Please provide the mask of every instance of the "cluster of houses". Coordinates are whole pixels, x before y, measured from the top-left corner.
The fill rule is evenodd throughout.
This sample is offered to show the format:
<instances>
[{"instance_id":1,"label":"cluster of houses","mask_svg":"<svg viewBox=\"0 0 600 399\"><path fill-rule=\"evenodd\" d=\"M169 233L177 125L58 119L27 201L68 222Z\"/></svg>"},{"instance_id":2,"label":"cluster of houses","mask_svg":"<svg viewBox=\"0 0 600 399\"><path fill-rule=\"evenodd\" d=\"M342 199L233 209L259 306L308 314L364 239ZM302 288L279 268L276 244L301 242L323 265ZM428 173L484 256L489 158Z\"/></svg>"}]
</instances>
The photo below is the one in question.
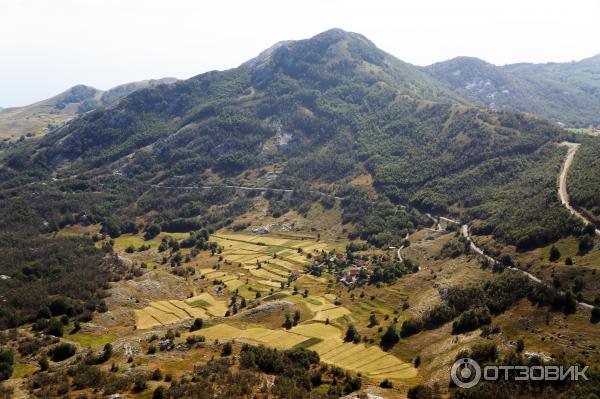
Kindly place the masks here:
<instances>
[{"instance_id":1,"label":"cluster of houses","mask_svg":"<svg viewBox=\"0 0 600 399\"><path fill-rule=\"evenodd\" d=\"M339 281L347 286L351 285L361 278L369 278L373 272L366 267L366 260L362 259L357 259L351 262L338 254L333 254L333 255L323 252L313 258L313 265L325 268L330 265L335 265L337 270L344 269Z\"/></svg>"},{"instance_id":2,"label":"cluster of houses","mask_svg":"<svg viewBox=\"0 0 600 399\"><path fill-rule=\"evenodd\" d=\"M273 228L278 227L281 231L285 231L285 232L294 230L294 227L287 223L272 222L262 226L261 226L251 229L252 233L260 235L264 235L269 233Z\"/></svg>"}]
</instances>

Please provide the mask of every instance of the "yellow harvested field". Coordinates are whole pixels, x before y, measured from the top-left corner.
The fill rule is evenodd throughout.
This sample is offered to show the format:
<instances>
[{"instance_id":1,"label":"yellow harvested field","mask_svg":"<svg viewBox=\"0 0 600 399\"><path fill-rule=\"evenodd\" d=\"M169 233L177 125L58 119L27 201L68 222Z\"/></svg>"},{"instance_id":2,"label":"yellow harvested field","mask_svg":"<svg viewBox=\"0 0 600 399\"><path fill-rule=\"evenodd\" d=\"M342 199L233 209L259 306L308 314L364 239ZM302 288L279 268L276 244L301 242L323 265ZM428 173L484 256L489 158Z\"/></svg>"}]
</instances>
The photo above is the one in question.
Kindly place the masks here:
<instances>
[{"instance_id":1,"label":"yellow harvested field","mask_svg":"<svg viewBox=\"0 0 600 399\"><path fill-rule=\"evenodd\" d=\"M207 312L215 316L224 316L228 309L226 302L216 300L213 296L208 293L202 293L202 294L187 299L184 301L188 304L198 301L204 301L210 305L206 308Z\"/></svg>"},{"instance_id":2,"label":"yellow harvested field","mask_svg":"<svg viewBox=\"0 0 600 399\"><path fill-rule=\"evenodd\" d=\"M225 282L225 284L230 290L234 290L238 288L244 284L244 283L245 282L240 279L234 279L232 280Z\"/></svg>"},{"instance_id":3,"label":"yellow harvested field","mask_svg":"<svg viewBox=\"0 0 600 399\"><path fill-rule=\"evenodd\" d=\"M381 351L378 347L372 346L361 353L361 356L354 359L347 359L346 361L347 367L354 368L365 366L379 359L380 359L386 355L386 353Z\"/></svg>"},{"instance_id":4,"label":"yellow harvested field","mask_svg":"<svg viewBox=\"0 0 600 399\"><path fill-rule=\"evenodd\" d=\"M334 353L329 353L323 356L323 360L336 364L340 364L344 361L353 358L356 354L357 356L363 352L367 349L364 345L360 344L347 343L339 350Z\"/></svg>"},{"instance_id":5,"label":"yellow harvested field","mask_svg":"<svg viewBox=\"0 0 600 399\"><path fill-rule=\"evenodd\" d=\"M193 307L189 305L183 301L175 300L170 300L169 302L174 306L183 310L191 317L195 318L200 317L206 317L206 313L203 309L195 307Z\"/></svg>"},{"instance_id":6,"label":"yellow harvested field","mask_svg":"<svg viewBox=\"0 0 600 399\"><path fill-rule=\"evenodd\" d=\"M407 372L410 368L412 368L411 364L407 363L404 364L399 366L394 366L390 368L386 368L379 371L370 373L370 375L375 376L392 376L396 374L397 373L403 373Z\"/></svg>"},{"instance_id":7,"label":"yellow harvested field","mask_svg":"<svg viewBox=\"0 0 600 399\"><path fill-rule=\"evenodd\" d=\"M243 331L244 338L245 337L249 338L247 339L259 340L275 332L273 330L266 328L259 327L257 328L251 328L244 330L240 330Z\"/></svg>"},{"instance_id":8,"label":"yellow harvested field","mask_svg":"<svg viewBox=\"0 0 600 399\"><path fill-rule=\"evenodd\" d=\"M162 301L158 302L151 302L150 305L151 306L167 313L173 314L175 316L179 319L185 319L191 317L188 313L167 301Z\"/></svg>"},{"instance_id":9,"label":"yellow harvested field","mask_svg":"<svg viewBox=\"0 0 600 399\"><path fill-rule=\"evenodd\" d=\"M287 279L288 275L290 274L288 270L282 270L272 265L266 264L268 265L262 265L262 268L272 273L285 278Z\"/></svg>"},{"instance_id":10,"label":"yellow harvested field","mask_svg":"<svg viewBox=\"0 0 600 399\"><path fill-rule=\"evenodd\" d=\"M339 344L339 340L332 340L328 339L320 343L308 348L314 350L320 355L322 361L349 370L361 373L375 380L382 380L386 378L393 380L403 380L415 378L417 375L417 370L410 364L402 361L394 356L382 351L379 347L375 346L366 347L362 344L345 343Z\"/></svg>"},{"instance_id":11,"label":"yellow harvested field","mask_svg":"<svg viewBox=\"0 0 600 399\"><path fill-rule=\"evenodd\" d=\"M201 335L205 336L206 339L211 340L228 340L234 338L236 338L241 330L235 327L223 323L217 325L206 328L201 330ZM188 336L189 334L183 334Z\"/></svg>"},{"instance_id":12,"label":"yellow harvested field","mask_svg":"<svg viewBox=\"0 0 600 399\"><path fill-rule=\"evenodd\" d=\"M171 324L176 322L181 319L176 316L151 306L144 308L145 313L146 312L157 320L162 324Z\"/></svg>"},{"instance_id":13,"label":"yellow harvested field","mask_svg":"<svg viewBox=\"0 0 600 399\"><path fill-rule=\"evenodd\" d=\"M225 324L215 325L202 330L202 334L209 340L227 340L236 339L248 341L280 349L289 349L312 338L318 338L323 340L309 347L320 355L322 361L333 365L365 375L376 380L382 380L386 378L397 381L416 378L417 370L409 363L404 362L394 356L383 351L377 346L366 346L362 344L344 343L342 339L342 331L336 327L322 323L305 323L288 330L281 329L273 330L261 327L245 329L241 329Z\"/></svg>"},{"instance_id":14,"label":"yellow harvested field","mask_svg":"<svg viewBox=\"0 0 600 399\"><path fill-rule=\"evenodd\" d=\"M265 344L279 349L288 349L298 344L307 340L308 338L304 336L292 333L288 331L284 330L276 330L263 338L259 341Z\"/></svg>"},{"instance_id":15,"label":"yellow harvested field","mask_svg":"<svg viewBox=\"0 0 600 399\"><path fill-rule=\"evenodd\" d=\"M208 273L211 273L215 271L215 269L209 268L202 268L198 270L200 273L200 274L204 275Z\"/></svg>"},{"instance_id":16,"label":"yellow harvested field","mask_svg":"<svg viewBox=\"0 0 600 399\"><path fill-rule=\"evenodd\" d=\"M389 355L383 357L376 362L372 362L366 365L361 367L364 373L373 373L388 368L399 366L404 363L398 360L395 356L387 354Z\"/></svg>"},{"instance_id":17,"label":"yellow harvested field","mask_svg":"<svg viewBox=\"0 0 600 399\"><path fill-rule=\"evenodd\" d=\"M140 310L134 310L134 313L136 328L142 330L151 328L157 326L162 325L160 322L148 313L142 309Z\"/></svg>"},{"instance_id":18,"label":"yellow harvested field","mask_svg":"<svg viewBox=\"0 0 600 399\"><path fill-rule=\"evenodd\" d=\"M350 314L350 311L344 307L339 306L332 308L318 311L312 320L320 321L333 320Z\"/></svg>"},{"instance_id":19,"label":"yellow harvested field","mask_svg":"<svg viewBox=\"0 0 600 399\"><path fill-rule=\"evenodd\" d=\"M227 273L219 271L213 271L205 274L205 277L212 280L215 279L219 279L227 275Z\"/></svg>"},{"instance_id":20,"label":"yellow harvested field","mask_svg":"<svg viewBox=\"0 0 600 399\"><path fill-rule=\"evenodd\" d=\"M265 328L252 328L243 330L226 324L219 324L202 330L202 335L211 340L223 340L238 339L251 341L280 349L288 349L296 345L309 339L308 337L290 332L285 330L272 330Z\"/></svg>"},{"instance_id":21,"label":"yellow harvested field","mask_svg":"<svg viewBox=\"0 0 600 399\"><path fill-rule=\"evenodd\" d=\"M142 309L134 310L135 318L135 324L137 329L142 330L162 325L175 323L179 321L200 317L206 317L206 313L203 309L192 307L183 301L173 300L168 301L162 301L150 302L149 306Z\"/></svg>"},{"instance_id":22,"label":"yellow harvested field","mask_svg":"<svg viewBox=\"0 0 600 399\"><path fill-rule=\"evenodd\" d=\"M275 288L279 288L281 287L281 283L276 281L264 280L259 280L256 282L262 285Z\"/></svg>"},{"instance_id":23,"label":"yellow harvested field","mask_svg":"<svg viewBox=\"0 0 600 399\"><path fill-rule=\"evenodd\" d=\"M274 274L264 269L259 269L253 268L255 269L250 269L250 273L255 276L263 279L276 281L279 282L287 282L287 278Z\"/></svg>"},{"instance_id":24,"label":"yellow harvested field","mask_svg":"<svg viewBox=\"0 0 600 399\"><path fill-rule=\"evenodd\" d=\"M272 237L268 236L261 235L241 234L236 234L220 233L217 235L213 235L217 240L232 241L241 241L251 243L262 243L266 245L271 245L280 246L284 245L289 241L288 239Z\"/></svg>"},{"instance_id":25,"label":"yellow harvested field","mask_svg":"<svg viewBox=\"0 0 600 399\"><path fill-rule=\"evenodd\" d=\"M341 338L338 339L334 338L326 339L321 342L311 346L310 349L316 351L321 356L329 352L338 349L336 348L341 348L344 343Z\"/></svg>"},{"instance_id":26,"label":"yellow harvested field","mask_svg":"<svg viewBox=\"0 0 600 399\"><path fill-rule=\"evenodd\" d=\"M273 264L279 266L291 271L291 270L298 269L298 266L293 263L286 261L282 259L278 258L270 261L272 265Z\"/></svg>"},{"instance_id":27,"label":"yellow harvested field","mask_svg":"<svg viewBox=\"0 0 600 399\"><path fill-rule=\"evenodd\" d=\"M269 262L270 264L279 266L283 268L282 273L288 273L284 269L291 270L296 269L302 266L306 261L305 255L297 253L297 248L302 248L305 253L328 248L326 243L309 240L286 238L238 233L219 232L218 234L211 236L216 240L218 244L224 248L222 255L226 260L241 263L245 265L254 265L258 262ZM276 259L273 258L273 253L278 255Z\"/></svg>"}]
</instances>

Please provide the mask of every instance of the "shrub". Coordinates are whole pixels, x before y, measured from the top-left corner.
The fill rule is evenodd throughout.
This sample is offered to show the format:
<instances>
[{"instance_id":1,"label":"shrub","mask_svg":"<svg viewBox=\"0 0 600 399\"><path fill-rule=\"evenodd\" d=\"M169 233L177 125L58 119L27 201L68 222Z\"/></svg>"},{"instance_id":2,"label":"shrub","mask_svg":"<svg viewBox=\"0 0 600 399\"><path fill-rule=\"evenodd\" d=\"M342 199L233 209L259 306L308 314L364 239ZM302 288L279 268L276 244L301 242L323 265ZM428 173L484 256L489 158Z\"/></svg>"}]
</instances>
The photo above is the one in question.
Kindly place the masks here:
<instances>
[{"instance_id":1,"label":"shrub","mask_svg":"<svg viewBox=\"0 0 600 399\"><path fill-rule=\"evenodd\" d=\"M59 343L58 345L51 349L49 353L53 362L58 362L62 361L71 357L76 353L76 349L73 345L66 343Z\"/></svg>"},{"instance_id":2,"label":"shrub","mask_svg":"<svg viewBox=\"0 0 600 399\"><path fill-rule=\"evenodd\" d=\"M381 339L380 345L382 349L386 351L390 349L396 344L399 342L399 336L394 325L393 324L389 326L388 327L386 331L383 335Z\"/></svg>"},{"instance_id":3,"label":"shrub","mask_svg":"<svg viewBox=\"0 0 600 399\"><path fill-rule=\"evenodd\" d=\"M3 350L5 351L0 352L0 381L6 380L10 378L12 374L14 361L14 357L13 352L8 350Z\"/></svg>"},{"instance_id":4,"label":"shrub","mask_svg":"<svg viewBox=\"0 0 600 399\"><path fill-rule=\"evenodd\" d=\"M347 342L353 342L358 335L359 338L359 334L354 325L351 324L347 329L344 340Z\"/></svg>"},{"instance_id":5,"label":"shrub","mask_svg":"<svg viewBox=\"0 0 600 399\"><path fill-rule=\"evenodd\" d=\"M47 334L52 335L58 337L62 337L64 332L63 330L64 326L62 322L56 318L52 318L54 319L51 319L48 326L45 331Z\"/></svg>"},{"instance_id":6,"label":"shrub","mask_svg":"<svg viewBox=\"0 0 600 399\"><path fill-rule=\"evenodd\" d=\"M552 244L550 251L549 259L550 261L554 261L558 260L561 256L561 254L559 250L553 245Z\"/></svg>"},{"instance_id":7,"label":"shrub","mask_svg":"<svg viewBox=\"0 0 600 399\"><path fill-rule=\"evenodd\" d=\"M221 353L221 356L228 356L232 354L233 348L233 347L231 342L226 342L223 346Z\"/></svg>"},{"instance_id":8,"label":"shrub","mask_svg":"<svg viewBox=\"0 0 600 399\"><path fill-rule=\"evenodd\" d=\"M380 387L383 388L389 389L393 388L393 383L386 378L380 383Z\"/></svg>"},{"instance_id":9,"label":"shrub","mask_svg":"<svg viewBox=\"0 0 600 399\"><path fill-rule=\"evenodd\" d=\"M203 326L203 320L200 318L196 318L190 328L190 332L196 331L202 328Z\"/></svg>"},{"instance_id":10,"label":"shrub","mask_svg":"<svg viewBox=\"0 0 600 399\"><path fill-rule=\"evenodd\" d=\"M458 334L466 332L472 331L484 325L487 325L491 323L491 317L487 309L488 308L478 308L476 309L472 309L465 312L460 315L457 320L454 321L452 327L452 334Z\"/></svg>"},{"instance_id":11,"label":"shrub","mask_svg":"<svg viewBox=\"0 0 600 399\"><path fill-rule=\"evenodd\" d=\"M573 261L571 257L567 257L565 260L565 265L571 266L572 264L573 266Z\"/></svg>"},{"instance_id":12,"label":"shrub","mask_svg":"<svg viewBox=\"0 0 600 399\"><path fill-rule=\"evenodd\" d=\"M596 306L592 309L591 316L591 322L595 324L599 322L600 322L600 308L597 306Z\"/></svg>"},{"instance_id":13,"label":"shrub","mask_svg":"<svg viewBox=\"0 0 600 399\"><path fill-rule=\"evenodd\" d=\"M157 369L154 370L151 376L151 380L156 381L160 381L162 378L162 374L161 370L157 368Z\"/></svg>"}]
</instances>

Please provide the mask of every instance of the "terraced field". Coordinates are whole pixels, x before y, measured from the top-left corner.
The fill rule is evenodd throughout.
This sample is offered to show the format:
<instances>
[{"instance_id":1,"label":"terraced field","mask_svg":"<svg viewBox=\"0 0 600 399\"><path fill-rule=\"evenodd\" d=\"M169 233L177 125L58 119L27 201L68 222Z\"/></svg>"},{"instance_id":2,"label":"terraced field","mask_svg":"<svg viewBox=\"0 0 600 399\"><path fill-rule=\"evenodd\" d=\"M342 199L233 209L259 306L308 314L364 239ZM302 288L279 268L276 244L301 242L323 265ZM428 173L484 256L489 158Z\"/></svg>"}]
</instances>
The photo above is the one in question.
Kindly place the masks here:
<instances>
[{"instance_id":1,"label":"terraced field","mask_svg":"<svg viewBox=\"0 0 600 399\"><path fill-rule=\"evenodd\" d=\"M211 281L216 280L222 281L230 290L234 290L240 286L243 285L245 280L242 279L242 275L238 273L230 273L224 272L210 268L203 268L198 270L204 277Z\"/></svg>"},{"instance_id":2,"label":"terraced field","mask_svg":"<svg viewBox=\"0 0 600 399\"><path fill-rule=\"evenodd\" d=\"M138 309L134 310L136 325L136 329L147 329L162 325L172 324L184 320L200 317L206 317L206 312L204 309L192 306L184 301L177 300L153 301L148 306L143 309Z\"/></svg>"},{"instance_id":3,"label":"terraced field","mask_svg":"<svg viewBox=\"0 0 600 399\"><path fill-rule=\"evenodd\" d=\"M238 262L244 265L254 265L258 262L263 262L270 261L271 264L281 267L285 270L290 270L300 267L306 262L305 253L313 252L328 248L327 243L306 239L296 239L244 234L221 233L211 236L224 248L223 255L224 258L233 262ZM277 258L272 258L274 254Z\"/></svg>"},{"instance_id":4,"label":"terraced field","mask_svg":"<svg viewBox=\"0 0 600 399\"><path fill-rule=\"evenodd\" d=\"M207 293L202 293L202 294L189 298L185 300L186 304L196 307L200 307L206 310L206 312L214 316L224 316L228 309L227 304L223 301L216 300L213 296Z\"/></svg>"},{"instance_id":5,"label":"terraced field","mask_svg":"<svg viewBox=\"0 0 600 399\"><path fill-rule=\"evenodd\" d=\"M236 339L247 341L281 349L289 349L295 346L302 346L315 351L320 355L322 361L348 370L358 372L375 380L389 379L395 381L404 381L416 379L417 371L411 364L403 361L394 356L383 351L377 346L368 346L344 342L342 338L342 332L336 327L322 323L307 322L288 330L279 329L275 330L262 327L243 329L225 324L219 324L194 333L203 335L206 339L219 341Z\"/></svg>"},{"instance_id":6,"label":"terraced field","mask_svg":"<svg viewBox=\"0 0 600 399\"><path fill-rule=\"evenodd\" d=\"M158 326L172 324L184 320L195 318L205 318L209 315L218 316L223 316L227 310L227 306L225 302L217 300L207 293L202 294L185 300L167 300L150 302L148 306L143 309L134 310L137 329L147 329Z\"/></svg>"}]
</instances>

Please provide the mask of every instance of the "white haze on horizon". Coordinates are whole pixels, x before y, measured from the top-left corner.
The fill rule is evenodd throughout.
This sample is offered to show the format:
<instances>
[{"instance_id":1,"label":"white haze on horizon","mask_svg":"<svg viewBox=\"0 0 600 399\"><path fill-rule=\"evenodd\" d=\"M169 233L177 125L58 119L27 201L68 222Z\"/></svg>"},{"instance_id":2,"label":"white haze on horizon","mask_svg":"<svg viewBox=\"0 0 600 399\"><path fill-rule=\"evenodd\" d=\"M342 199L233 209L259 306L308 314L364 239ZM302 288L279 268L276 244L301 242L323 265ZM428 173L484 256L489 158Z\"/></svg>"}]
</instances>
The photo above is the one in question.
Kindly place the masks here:
<instances>
[{"instance_id":1,"label":"white haze on horizon","mask_svg":"<svg viewBox=\"0 0 600 399\"><path fill-rule=\"evenodd\" d=\"M563 62L590 57L600 52L597 18L600 14L600 1L531 1L515 0L493 1L461 0L448 1L420 0L409 1L305 0L301 1L267 0L243 1L139 0L0 0L0 107L21 106L50 97L79 83L105 89L124 83L143 79L167 77L187 78L209 70L233 68L281 40L307 38L334 27L363 34L385 51L405 61L418 65L426 65L458 56L474 56L498 65L519 62Z\"/></svg>"}]
</instances>

